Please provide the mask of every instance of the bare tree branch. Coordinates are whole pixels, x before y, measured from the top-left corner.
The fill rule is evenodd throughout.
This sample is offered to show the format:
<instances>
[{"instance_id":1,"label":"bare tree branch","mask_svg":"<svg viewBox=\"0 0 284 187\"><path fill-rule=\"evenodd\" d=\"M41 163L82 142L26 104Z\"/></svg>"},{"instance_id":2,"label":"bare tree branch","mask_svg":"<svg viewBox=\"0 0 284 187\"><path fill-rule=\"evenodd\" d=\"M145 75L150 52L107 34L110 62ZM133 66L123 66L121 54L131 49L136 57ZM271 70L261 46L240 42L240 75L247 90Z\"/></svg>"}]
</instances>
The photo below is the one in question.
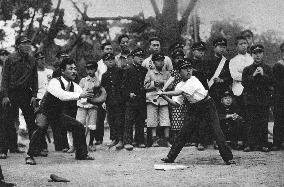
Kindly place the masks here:
<instances>
[{"instance_id":1,"label":"bare tree branch","mask_svg":"<svg viewBox=\"0 0 284 187\"><path fill-rule=\"evenodd\" d=\"M34 21L35 16L37 11L35 10L34 10L32 18L28 27L27 34L27 36L29 36L33 33L32 32Z\"/></svg>"},{"instance_id":2,"label":"bare tree branch","mask_svg":"<svg viewBox=\"0 0 284 187\"><path fill-rule=\"evenodd\" d=\"M72 0L70 0L76 10L83 16L85 12L82 12L75 2Z\"/></svg>"},{"instance_id":3,"label":"bare tree branch","mask_svg":"<svg viewBox=\"0 0 284 187\"><path fill-rule=\"evenodd\" d=\"M159 17L161 14L158 8L157 4L155 0L150 0L151 3L155 13L156 17Z\"/></svg>"},{"instance_id":4,"label":"bare tree branch","mask_svg":"<svg viewBox=\"0 0 284 187\"><path fill-rule=\"evenodd\" d=\"M42 15L40 19L38 20L39 24L38 30L34 33L31 39L31 43L34 43L34 41L36 37L40 32L42 28L43 19L45 15L45 13L42 13Z\"/></svg>"},{"instance_id":5,"label":"bare tree branch","mask_svg":"<svg viewBox=\"0 0 284 187\"><path fill-rule=\"evenodd\" d=\"M59 13L59 10L61 3L62 0L58 0L57 6L54 12L53 18L51 24L50 23L50 28L52 28L56 21L56 18Z\"/></svg>"},{"instance_id":6,"label":"bare tree branch","mask_svg":"<svg viewBox=\"0 0 284 187\"><path fill-rule=\"evenodd\" d=\"M179 22L179 28L181 29L187 24L188 18L190 14L194 8L196 4L198 1L199 0L190 0L190 1L187 7L182 16L181 20Z\"/></svg>"},{"instance_id":7,"label":"bare tree branch","mask_svg":"<svg viewBox=\"0 0 284 187\"><path fill-rule=\"evenodd\" d=\"M145 21L139 18L135 17L125 17L121 16L115 17L90 17L87 16L83 17L83 20L88 21L99 21L114 20L121 20L123 19L135 21L141 23L145 23Z\"/></svg>"}]
</instances>

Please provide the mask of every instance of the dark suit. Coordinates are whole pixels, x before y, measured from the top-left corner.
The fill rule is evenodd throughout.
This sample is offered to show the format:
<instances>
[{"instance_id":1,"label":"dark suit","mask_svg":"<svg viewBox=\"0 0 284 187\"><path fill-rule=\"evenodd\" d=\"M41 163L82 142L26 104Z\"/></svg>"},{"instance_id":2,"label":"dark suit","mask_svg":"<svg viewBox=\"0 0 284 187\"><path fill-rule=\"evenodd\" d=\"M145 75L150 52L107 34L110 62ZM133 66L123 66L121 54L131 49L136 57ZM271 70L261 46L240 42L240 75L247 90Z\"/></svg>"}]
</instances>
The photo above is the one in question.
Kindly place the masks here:
<instances>
[{"instance_id":1,"label":"dark suit","mask_svg":"<svg viewBox=\"0 0 284 187\"><path fill-rule=\"evenodd\" d=\"M242 76L242 83L244 87L244 91L246 98L248 113L249 118L248 119L249 124L248 137L248 146L267 146L268 137L268 126L269 110L269 106L271 99L271 87L273 84L272 72L271 68L267 65L263 63L259 64L254 63L244 69ZM253 77L253 74L257 67L262 67L264 74L263 76L259 74Z\"/></svg>"},{"instance_id":2,"label":"dark suit","mask_svg":"<svg viewBox=\"0 0 284 187\"><path fill-rule=\"evenodd\" d=\"M144 129L146 114L146 92L144 88L144 80L148 70L143 67L138 65L132 64L129 69L126 70L123 85L123 96L126 103L125 118L124 144L132 144L133 140L133 126L135 123L135 142L139 144L144 143ZM130 93L134 93L136 95L134 98L130 98Z\"/></svg>"}]
</instances>

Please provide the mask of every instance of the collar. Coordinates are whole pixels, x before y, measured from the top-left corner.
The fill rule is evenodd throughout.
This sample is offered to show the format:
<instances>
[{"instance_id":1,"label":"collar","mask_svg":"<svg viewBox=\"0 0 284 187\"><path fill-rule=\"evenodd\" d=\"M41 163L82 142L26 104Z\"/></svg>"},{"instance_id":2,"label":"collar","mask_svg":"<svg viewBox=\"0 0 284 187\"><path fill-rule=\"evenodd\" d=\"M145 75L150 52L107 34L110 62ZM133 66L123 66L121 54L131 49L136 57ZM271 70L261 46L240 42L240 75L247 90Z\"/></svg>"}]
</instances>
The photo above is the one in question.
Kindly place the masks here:
<instances>
[{"instance_id":1,"label":"collar","mask_svg":"<svg viewBox=\"0 0 284 187\"><path fill-rule=\"evenodd\" d=\"M60 77L65 87L67 86L69 82L62 76ZM71 80L70 82L72 82Z\"/></svg>"},{"instance_id":2,"label":"collar","mask_svg":"<svg viewBox=\"0 0 284 187\"><path fill-rule=\"evenodd\" d=\"M156 69L155 68L153 72L156 74L163 74L164 73L163 69L162 71L159 71Z\"/></svg>"}]
</instances>

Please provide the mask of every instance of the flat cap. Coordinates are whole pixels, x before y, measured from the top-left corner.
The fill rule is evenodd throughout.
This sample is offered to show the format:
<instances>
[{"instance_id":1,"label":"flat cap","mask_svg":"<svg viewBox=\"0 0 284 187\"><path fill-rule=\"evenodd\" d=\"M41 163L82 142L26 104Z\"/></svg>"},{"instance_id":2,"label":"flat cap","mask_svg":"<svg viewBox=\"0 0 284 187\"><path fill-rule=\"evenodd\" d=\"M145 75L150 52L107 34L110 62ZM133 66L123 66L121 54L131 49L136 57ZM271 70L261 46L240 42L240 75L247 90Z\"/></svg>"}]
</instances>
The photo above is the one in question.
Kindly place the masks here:
<instances>
[{"instance_id":1,"label":"flat cap","mask_svg":"<svg viewBox=\"0 0 284 187\"><path fill-rule=\"evenodd\" d=\"M141 48L137 48L135 49L131 52L131 56L135 57L134 56L144 57L145 55L145 53L143 49Z\"/></svg>"},{"instance_id":2,"label":"flat cap","mask_svg":"<svg viewBox=\"0 0 284 187\"><path fill-rule=\"evenodd\" d=\"M206 44L205 43L201 41L202 42L197 42L192 45L191 49L194 50L206 50Z\"/></svg>"},{"instance_id":3,"label":"flat cap","mask_svg":"<svg viewBox=\"0 0 284 187\"><path fill-rule=\"evenodd\" d=\"M173 51L171 55L173 57L171 58L176 58L180 56L184 57L185 55L182 49L178 49L174 51Z\"/></svg>"},{"instance_id":4,"label":"flat cap","mask_svg":"<svg viewBox=\"0 0 284 187\"><path fill-rule=\"evenodd\" d=\"M260 44L256 44L256 45L251 46L251 48L250 48L252 53L263 52L264 52L264 46Z\"/></svg>"},{"instance_id":5,"label":"flat cap","mask_svg":"<svg viewBox=\"0 0 284 187\"><path fill-rule=\"evenodd\" d=\"M227 46L227 40L225 38L221 37L216 39L213 41L213 46L215 47L220 45L221 46Z\"/></svg>"},{"instance_id":6,"label":"flat cap","mask_svg":"<svg viewBox=\"0 0 284 187\"><path fill-rule=\"evenodd\" d=\"M156 53L152 55L152 60L151 58L152 61L163 60L165 59L165 57L163 53L159 52L160 53Z\"/></svg>"}]
</instances>

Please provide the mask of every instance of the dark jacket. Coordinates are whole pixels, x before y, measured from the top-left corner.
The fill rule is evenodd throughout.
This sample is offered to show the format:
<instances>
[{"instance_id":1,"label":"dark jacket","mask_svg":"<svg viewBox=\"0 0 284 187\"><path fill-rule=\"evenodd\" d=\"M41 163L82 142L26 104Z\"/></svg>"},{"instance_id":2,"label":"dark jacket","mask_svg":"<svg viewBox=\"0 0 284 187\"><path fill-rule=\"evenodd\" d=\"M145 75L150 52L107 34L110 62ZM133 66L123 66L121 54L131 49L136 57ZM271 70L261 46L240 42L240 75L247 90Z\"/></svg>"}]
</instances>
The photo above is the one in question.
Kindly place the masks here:
<instances>
[{"instance_id":1,"label":"dark jacket","mask_svg":"<svg viewBox=\"0 0 284 187\"><path fill-rule=\"evenodd\" d=\"M123 95L127 106L146 106L146 92L144 86L144 80L148 70L147 69L147 68L137 65L133 64L131 64L129 70L128 68L125 72L125 75L123 83ZM134 98L130 98L130 93L133 93L137 96Z\"/></svg>"},{"instance_id":2,"label":"dark jacket","mask_svg":"<svg viewBox=\"0 0 284 187\"><path fill-rule=\"evenodd\" d=\"M191 59L192 65L195 70L193 71L193 75L199 79L199 80L202 84L206 90L209 90L208 83L207 84L208 74L208 67L207 69L208 64L207 62L203 60Z\"/></svg>"},{"instance_id":3,"label":"dark jacket","mask_svg":"<svg viewBox=\"0 0 284 187\"><path fill-rule=\"evenodd\" d=\"M271 100L272 89L273 83L273 79L272 72L271 68L267 65L263 63L259 64L253 64L245 68L242 75L242 84L244 87L244 93L246 97L246 104L251 105L257 105L266 106L270 104ZM254 77L253 78L253 74L258 66L263 68L264 75L263 76L259 74Z\"/></svg>"},{"instance_id":4,"label":"dark jacket","mask_svg":"<svg viewBox=\"0 0 284 187\"><path fill-rule=\"evenodd\" d=\"M124 73L122 69L116 67L111 69L109 67L107 71L102 76L101 86L105 88L107 94L106 103L107 106L120 106L124 105L124 100L122 94L122 89L123 77Z\"/></svg>"},{"instance_id":5,"label":"dark jacket","mask_svg":"<svg viewBox=\"0 0 284 187\"><path fill-rule=\"evenodd\" d=\"M225 82L219 83L214 82L212 86L210 87L209 91L209 95L213 97L214 98L221 98L221 95L226 91L230 89L230 85L232 84L232 79L229 68L229 60L226 60L222 70L221 71L219 77L221 79ZM221 62L222 57L218 57L214 56L215 57L212 57L208 64L208 80L210 80L212 78L216 71L220 62ZM219 99L218 103L220 101Z\"/></svg>"},{"instance_id":6,"label":"dark jacket","mask_svg":"<svg viewBox=\"0 0 284 187\"><path fill-rule=\"evenodd\" d=\"M25 90L29 89L31 90L34 97L38 96L37 95L38 87L38 82L37 65L35 60L34 57L30 56L25 57L21 56L18 52L11 54L6 61L3 69L2 76L2 83L1 85L4 96L8 96L8 92L15 90Z\"/></svg>"}]
</instances>

